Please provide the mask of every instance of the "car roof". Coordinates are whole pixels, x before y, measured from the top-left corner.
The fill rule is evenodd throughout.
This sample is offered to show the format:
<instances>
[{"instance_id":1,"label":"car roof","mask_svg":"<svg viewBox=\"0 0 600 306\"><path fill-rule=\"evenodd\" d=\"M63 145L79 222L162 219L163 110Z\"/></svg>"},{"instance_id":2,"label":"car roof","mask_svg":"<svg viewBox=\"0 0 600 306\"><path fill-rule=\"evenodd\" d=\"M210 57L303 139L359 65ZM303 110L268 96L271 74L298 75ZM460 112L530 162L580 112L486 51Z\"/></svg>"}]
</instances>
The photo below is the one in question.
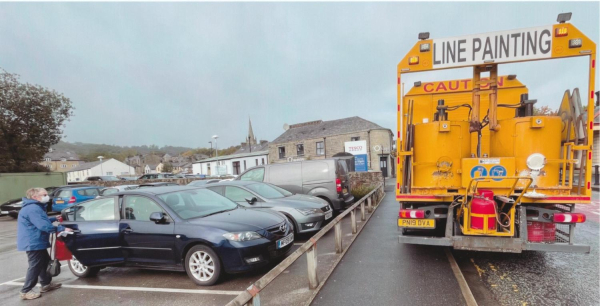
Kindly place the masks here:
<instances>
[{"instance_id":1,"label":"car roof","mask_svg":"<svg viewBox=\"0 0 600 306\"><path fill-rule=\"evenodd\" d=\"M237 186L245 186L257 183L262 183L264 182L260 182L248 180L241 181L243 180L233 180L231 181L222 181L215 183L209 185L212 186L228 185Z\"/></svg>"},{"instance_id":2,"label":"car roof","mask_svg":"<svg viewBox=\"0 0 600 306\"><path fill-rule=\"evenodd\" d=\"M167 184L177 184L174 182L152 182L148 183L140 184L140 186L151 186Z\"/></svg>"},{"instance_id":3,"label":"car roof","mask_svg":"<svg viewBox=\"0 0 600 306\"><path fill-rule=\"evenodd\" d=\"M158 195L177 191L192 190L200 189L199 187L193 186L164 186L160 187L143 189L139 189L123 191L116 193L110 195L110 196L121 195L143 194L148 195Z\"/></svg>"}]
</instances>

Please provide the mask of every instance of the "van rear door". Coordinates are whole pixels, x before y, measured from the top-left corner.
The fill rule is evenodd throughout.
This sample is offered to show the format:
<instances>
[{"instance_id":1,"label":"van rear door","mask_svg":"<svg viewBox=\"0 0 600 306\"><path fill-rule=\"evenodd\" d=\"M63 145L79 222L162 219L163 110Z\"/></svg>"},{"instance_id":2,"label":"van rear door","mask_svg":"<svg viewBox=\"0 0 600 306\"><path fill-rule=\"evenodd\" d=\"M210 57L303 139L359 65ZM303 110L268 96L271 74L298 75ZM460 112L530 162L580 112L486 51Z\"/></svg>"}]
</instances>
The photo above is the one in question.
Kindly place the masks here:
<instances>
[{"instance_id":1,"label":"van rear door","mask_svg":"<svg viewBox=\"0 0 600 306\"><path fill-rule=\"evenodd\" d=\"M336 179L340 179L342 190L341 192L345 203L347 203L353 200L353 196L350 189L350 181L346 162L343 160L337 159L335 160L336 170Z\"/></svg>"}]
</instances>

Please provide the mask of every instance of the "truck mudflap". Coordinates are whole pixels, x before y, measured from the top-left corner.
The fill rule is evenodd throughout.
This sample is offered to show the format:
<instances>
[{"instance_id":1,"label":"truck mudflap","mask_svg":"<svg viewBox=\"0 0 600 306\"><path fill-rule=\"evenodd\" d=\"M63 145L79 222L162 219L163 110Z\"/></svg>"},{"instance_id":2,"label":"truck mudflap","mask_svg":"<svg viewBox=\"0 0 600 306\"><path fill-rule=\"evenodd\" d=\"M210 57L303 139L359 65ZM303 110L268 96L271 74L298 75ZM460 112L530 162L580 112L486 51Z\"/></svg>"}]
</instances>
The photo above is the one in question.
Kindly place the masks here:
<instances>
[{"instance_id":1,"label":"truck mudflap","mask_svg":"<svg viewBox=\"0 0 600 306\"><path fill-rule=\"evenodd\" d=\"M527 232L525 207L520 207L521 212L520 217L519 231L521 237L516 238L500 237L464 236L457 236L453 235L453 222L447 222L445 237L427 237L419 236L399 235L399 243L440 246L448 246L458 250L469 250L495 252L516 253L520 253L525 250L534 251L560 252L579 253L590 253L591 246L566 243L543 243L531 242L522 237L527 237ZM448 212L448 221L453 221L453 208L451 207Z\"/></svg>"}]
</instances>

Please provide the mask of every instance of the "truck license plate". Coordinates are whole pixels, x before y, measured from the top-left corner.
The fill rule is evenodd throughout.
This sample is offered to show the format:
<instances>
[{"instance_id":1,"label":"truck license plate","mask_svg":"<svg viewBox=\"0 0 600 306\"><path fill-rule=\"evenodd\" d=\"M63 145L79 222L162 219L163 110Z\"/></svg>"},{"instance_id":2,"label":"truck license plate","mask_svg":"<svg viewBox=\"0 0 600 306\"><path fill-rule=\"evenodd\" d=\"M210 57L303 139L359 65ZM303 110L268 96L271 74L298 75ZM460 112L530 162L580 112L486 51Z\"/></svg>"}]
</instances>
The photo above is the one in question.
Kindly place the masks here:
<instances>
[{"instance_id":1,"label":"truck license plate","mask_svg":"<svg viewBox=\"0 0 600 306\"><path fill-rule=\"evenodd\" d=\"M400 227L415 228L431 228L431 229L435 228L435 219L405 219L399 218L398 221L398 226Z\"/></svg>"},{"instance_id":2,"label":"truck license plate","mask_svg":"<svg viewBox=\"0 0 600 306\"><path fill-rule=\"evenodd\" d=\"M279 240L277 240L276 244L278 249L282 248L294 241L294 234L292 233L287 236Z\"/></svg>"}]
</instances>

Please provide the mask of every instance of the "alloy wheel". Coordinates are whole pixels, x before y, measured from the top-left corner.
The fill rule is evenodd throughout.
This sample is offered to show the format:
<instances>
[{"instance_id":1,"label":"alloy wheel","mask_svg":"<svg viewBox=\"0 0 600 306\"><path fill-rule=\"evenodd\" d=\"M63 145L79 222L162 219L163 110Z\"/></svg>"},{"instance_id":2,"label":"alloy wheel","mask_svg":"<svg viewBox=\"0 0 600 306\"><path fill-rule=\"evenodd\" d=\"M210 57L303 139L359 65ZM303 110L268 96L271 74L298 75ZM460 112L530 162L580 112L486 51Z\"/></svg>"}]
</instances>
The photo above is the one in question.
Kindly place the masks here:
<instances>
[{"instance_id":1,"label":"alloy wheel","mask_svg":"<svg viewBox=\"0 0 600 306\"><path fill-rule=\"evenodd\" d=\"M213 276L215 272L215 263L212 257L207 252L201 251L197 251L192 254L189 260L189 268L193 276L197 279L201 281L206 281L210 280Z\"/></svg>"},{"instance_id":2,"label":"alloy wheel","mask_svg":"<svg viewBox=\"0 0 600 306\"><path fill-rule=\"evenodd\" d=\"M70 264L73 269L76 272L80 274L81 274L85 273L88 268L88 267L82 264L73 256L71 260L70 259Z\"/></svg>"}]
</instances>

